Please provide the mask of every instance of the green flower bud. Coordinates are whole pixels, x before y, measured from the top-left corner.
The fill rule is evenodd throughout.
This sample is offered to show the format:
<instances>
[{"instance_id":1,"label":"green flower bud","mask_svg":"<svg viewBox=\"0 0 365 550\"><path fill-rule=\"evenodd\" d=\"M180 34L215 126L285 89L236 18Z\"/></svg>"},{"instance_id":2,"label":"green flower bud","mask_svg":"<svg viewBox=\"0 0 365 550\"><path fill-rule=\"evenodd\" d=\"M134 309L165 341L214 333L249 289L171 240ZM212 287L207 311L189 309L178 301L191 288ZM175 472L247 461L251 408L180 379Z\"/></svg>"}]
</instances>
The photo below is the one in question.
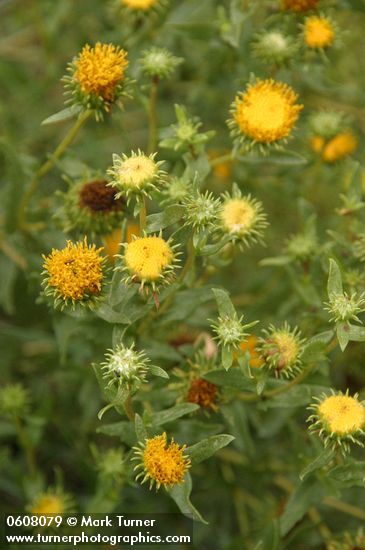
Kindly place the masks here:
<instances>
[{"instance_id":1,"label":"green flower bud","mask_svg":"<svg viewBox=\"0 0 365 550\"><path fill-rule=\"evenodd\" d=\"M98 470L102 476L115 479L117 481L121 479L125 473L125 465L123 459L123 450L120 448L110 448L104 452L96 453L97 467Z\"/></svg>"},{"instance_id":2,"label":"green flower bud","mask_svg":"<svg viewBox=\"0 0 365 550\"><path fill-rule=\"evenodd\" d=\"M359 322L361 321L357 316L357 314L364 310L365 299L364 298L365 294L363 293L359 295L355 292L349 295L346 293L332 294L330 297L330 301L325 303L325 310L332 314L331 321L340 322L355 320Z\"/></svg>"},{"instance_id":3,"label":"green flower bud","mask_svg":"<svg viewBox=\"0 0 365 550\"><path fill-rule=\"evenodd\" d=\"M211 325L213 330L215 333L215 338L221 346L224 346L230 348L237 349L242 341L248 336L248 334L245 329L253 324L247 325L242 324L243 316L239 317L235 312L235 315L231 317L226 316L222 317L218 317L217 321Z\"/></svg>"},{"instance_id":4,"label":"green flower bud","mask_svg":"<svg viewBox=\"0 0 365 550\"><path fill-rule=\"evenodd\" d=\"M316 236L310 233L306 232L307 233L299 233L289 238L286 244L285 253L291 256L295 259L303 261L308 259L312 257L316 252L318 248L318 245Z\"/></svg>"},{"instance_id":5,"label":"green flower bud","mask_svg":"<svg viewBox=\"0 0 365 550\"><path fill-rule=\"evenodd\" d=\"M221 207L220 199L216 199L211 192L206 191L205 193L196 192L194 195L185 197L182 203L186 208L185 217L185 224L193 226L194 228L201 229L209 227L213 227L215 223L218 219Z\"/></svg>"},{"instance_id":6,"label":"green flower bud","mask_svg":"<svg viewBox=\"0 0 365 550\"><path fill-rule=\"evenodd\" d=\"M131 196L140 196L142 195L149 196L152 191L156 190L165 183L165 172L160 169L162 161L154 161L156 153L149 155L144 154L141 150L136 153L132 151L130 157L124 154L120 157L117 153L113 155L113 167L106 171L111 178L109 185L117 190L116 198L125 197L129 200Z\"/></svg>"},{"instance_id":7,"label":"green flower bud","mask_svg":"<svg viewBox=\"0 0 365 550\"><path fill-rule=\"evenodd\" d=\"M166 78L170 77L179 64L183 63L183 59L174 56L165 48L152 47L148 50L144 51L140 60L140 64L143 72L150 77L158 79Z\"/></svg>"},{"instance_id":8,"label":"green flower bud","mask_svg":"<svg viewBox=\"0 0 365 550\"><path fill-rule=\"evenodd\" d=\"M298 49L298 46L291 37L286 36L282 33L278 31L271 31L269 32L261 33L255 37L255 41L253 45L253 52L255 56L261 59L265 62L270 63L283 64L291 59L295 54Z\"/></svg>"},{"instance_id":9,"label":"green flower bud","mask_svg":"<svg viewBox=\"0 0 365 550\"><path fill-rule=\"evenodd\" d=\"M30 397L28 390L18 383L14 384L9 384L0 389L0 412L4 414L4 416L10 417L19 416L24 416L28 413Z\"/></svg>"},{"instance_id":10,"label":"green flower bud","mask_svg":"<svg viewBox=\"0 0 365 550\"><path fill-rule=\"evenodd\" d=\"M148 366L149 360L146 356L144 351L136 352L133 345L129 348L121 344L110 350L106 355L106 361L100 365L103 371L103 377L108 380L108 387L114 386L130 385L134 383L143 381L148 370Z\"/></svg>"},{"instance_id":11,"label":"green flower bud","mask_svg":"<svg viewBox=\"0 0 365 550\"><path fill-rule=\"evenodd\" d=\"M314 135L322 136L325 139L329 139L337 135L340 131L344 129L345 125L345 117L343 113L334 111L319 111L314 113L309 117L308 122L310 128Z\"/></svg>"}]
</instances>

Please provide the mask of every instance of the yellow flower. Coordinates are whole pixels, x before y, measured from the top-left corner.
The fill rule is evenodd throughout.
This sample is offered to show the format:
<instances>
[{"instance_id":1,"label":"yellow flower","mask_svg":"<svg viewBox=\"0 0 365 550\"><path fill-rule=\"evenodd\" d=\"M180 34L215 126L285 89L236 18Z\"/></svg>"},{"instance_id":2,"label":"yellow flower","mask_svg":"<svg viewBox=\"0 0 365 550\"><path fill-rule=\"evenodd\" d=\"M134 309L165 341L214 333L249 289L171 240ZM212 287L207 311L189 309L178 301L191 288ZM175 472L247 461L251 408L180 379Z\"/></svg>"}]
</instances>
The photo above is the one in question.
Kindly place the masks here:
<instances>
[{"instance_id":1,"label":"yellow flower","mask_svg":"<svg viewBox=\"0 0 365 550\"><path fill-rule=\"evenodd\" d=\"M277 142L286 138L291 132L296 122L300 112L303 106L296 103L298 96L288 85L271 79L263 80L258 79L255 84L250 84L245 92L239 93L236 97L233 109L233 117L240 133L254 143L269 144Z\"/></svg>"},{"instance_id":2,"label":"yellow flower","mask_svg":"<svg viewBox=\"0 0 365 550\"><path fill-rule=\"evenodd\" d=\"M325 144L325 141L323 137L319 136L313 136L312 138L311 136L310 143L311 149L316 153L320 153L322 150Z\"/></svg>"},{"instance_id":3,"label":"yellow flower","mask_svg":"<svg viewBox=\"0 0 365 550\"><path fill-rule=\"evenodd\" d=\"M43 256L45 261L44 265L46 278L45 283L47 287L46 294L53 295L56 299L56 306L60 301L66 303L70 301L74 303L90 299L99 295L101 291L103 278L103 265L104 259L100 254L102 248L96 249L95 245L88 246L86 236L84 241L75 243L68 241L66 246L63 250L53 249L49 256Z\"/></svg>"},{"instance_id":4,"label":"yellow flower","mask_svg":"<svg viewBox=\"0 0 365 550\"><path fill-rule=\"evenodd\" d=\"M46 495L41 497L31 509L32 514L38 514L42 515L53 514L60 514L64 513L64 508L63 503L59 496L55 495Z\"/></svg>"},{"instance_id":5,"label":"yellow flower","mask_svg":"<svg viewBox=\"0 0 365 550\"><path fill-rule=\"evenodd\" d=\"M253 368L260 368L264 363L264 361L260 355L257 351L258 337L254 335L250 335L246 341L241 342L240 349L244 352L248 351L250 355L249 365Z\"/></svg>"},{"instance_id":6,"label":"yellow flower","mask_svg":"<svg viewBox=\"0 0 365 550\"><path fill-rule=\"evenodd\" d=\"M327 143L324 148L322 153L322 157L325 162L331 163L341 159L352 154L356 150L357 146L357 140L351 131L346 131L338 134Z\"/></svg>"},{"instance_id":7,"label":"yellow flower","mask_svg":"<svg viewBox=\"0 0 365 550\"><path fill-rule=\"evenodd\" d=\"M220 218L222 229L226 233L235 241L240 241L247 245L260 239L264 230L267 225L266 219L266 215L263 211L261 203L250 196L242 196L241 192L237 185L233 183L232 196L228 193L223 194L224 200L221 207Z\"/></svg>"},{"instance_id":8,"label":"yellow flower","mask_svg":"<svg viewBox=\"0 0 365 550\"><path fill-rule=\"evenodd\" d=\"M162 181L165 174L159 167L163 162L154 160L156 154L146 155L139 150L136 154L133 150L130 157L124 154L121 156L113 154L113 167L106 172L111 176L112 180L109 185L119 190L115 197L124 196L128 198L132 195L148 195L150 190L156 189L156 184Z\"/></svg>"},{"instance_id":9,"label":"yellow flower","mask_svg":"<svg viewBox=\"0 0 365 550\"><path fill-rule=\"evenodd\" d=\"M345 394L332 392L330 396L323 394L321 398L316 398L318 402L308 407L315 412L307 420L311 422L310 431L317 433L323 438L325 446L331 445L335 448L340 446L344 452L348 452L350 447L349 444L353 443L364 446L359 437L364 436L365 418L365 408L364 403L359 401L356 393L352 398L347 391Z\"/></svg>"},{"instance_id":10,"label":"yellow flower","mask_svg":"<svg viewBox=\"0 0 365 550\"><path fill-rule=\"evenodd\" d=\"M304 37L306 45L310 48L315 49L319 49L326 48L332 45L334 41L335 34L334 27L331 21L327 18L323 16L313 16L306 19L304 27Z\"/></svg>"},{"instance_id":11,"label":"yellow flower","mask_svg":"<svg viewBox=\"0 0 365 550\"><path fill-rule=\"evenodd\" d=\"M150 489L155 482L158 490L162 484L167 488L183 482L185 474L191 463L189 458L183 454L187 445L180 446L172 440L168 445L166 432L145 441L141 448L135 448L135 455L134 460L140 460L139 456L143 459L134 469L142 468L142 472L137 475L136 479L143 477L141 484L148 480L150 481Z\"/></svg>"},{"instance_id":12,"label":"yellow flower","mask_svg":"<svg viewBox=\"0 0 365 550\"><path fill-rule=\"evenodd\" d=\"M159 0L121 0L122 5L123 5L134 10L137 10L146 11L159 4Z\"/></svg>"},{"instance_id":13,"label":"yellow flower","mask_svg":"<svg viewBox=\"0 0 365 550\"><path fill-rule=\"evenodd\" d=\"M320 0L283 0L282 5L283 5L283 9L287 10L291 10L297 12L303 12L308 11L312 9L315 9L319 1Z\"/></svg>"},{"instance_id":14,"label":"yellow flower","mask_svg":"<svg viewBox=\"0 0 365 550\"><path fill-rule=\"evenodd\" d=\"M93 49L87 43L84 47L75 63L75 69L74 78L78 83L82 91L86 94L101 96L103 100L110 102L114 101L115 97L116 87L124 78L125 70L128 65L127 57L127 53L123 50L111 44L102 44L98 42Z\"/></svg>"},{"instance_id":15,"label":"yellow flower","mask_svg":"<svg viewBox=\"0 0 365 550\"><path fill-rule=\"evenodd\" d=\"M146 236L137 238L125 246L125 251L124 256L125 268L130 274L126 282L129 280L140 282L143 288L145 283L150 283L155 291L157 281L163 278L173 270L173 266L176 256L168 241L166 241L160 236Z\"/></svg>"},{"instance_id":16,"label":"yellow flower","mask_svg":"<svg viewBox=\"0 0 365 550\"><path fill-rule=\"evenodd\" d=\"M74 508L74 504L72 496L63 492L60 488L51 489L39 494L27 508L30 513L36 515L49 515L51 514L60 515L71 512Z\"/></svg>"},{"instance_id":17,"label":"yellow flower","mask_svg":"<svg viewBox=\"0 0 365 550\"><path fill-rule=\"evenodd\" d=\"M323 400L318 409L319 417L327 428L329 432L334 433L339 435L350 434L359 430L364 426L365 420L365 408L356 398L345 395L332 395Z\"/></svg>"}]
</instances>

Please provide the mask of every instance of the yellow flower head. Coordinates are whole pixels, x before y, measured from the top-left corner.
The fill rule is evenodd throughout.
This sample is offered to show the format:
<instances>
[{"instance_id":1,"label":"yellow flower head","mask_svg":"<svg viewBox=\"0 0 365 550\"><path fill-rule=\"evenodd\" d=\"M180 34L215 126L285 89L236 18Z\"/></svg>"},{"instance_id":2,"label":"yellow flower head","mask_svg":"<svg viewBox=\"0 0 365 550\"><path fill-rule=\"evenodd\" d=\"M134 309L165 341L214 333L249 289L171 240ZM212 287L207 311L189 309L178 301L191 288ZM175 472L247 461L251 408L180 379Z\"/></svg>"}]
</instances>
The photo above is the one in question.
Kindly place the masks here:
<instances>
[{"instance_id":1,"label":"yellow flower head","mask_svg":"<svg viewBox=\"0 0 365 550\"><path fill-rule=\"evenodd\" d=\"M148 480L150 483L150 488L156 483L157 490L162 484L167 489L175 485L183 482L185 474L191 463L189 458L184 455L185 445L181 447L172 440L168 445L166 432L145 441L141 448L135 448L135 455L134 460L142 460L134 469L142 469L135 479L143 478L141 484Z\"/></svg>"},{"instance_id":2,"label":"yellow flower head","mask_svg":"<svg viewBox=\"0 0 365 550\"><path fill-rule=\"evenodd\" d=\"M318 407L318 413L323 423L325 423L329 432L341 435L351 433L360 429L364 426L365 420L365 407L356 399L347 395L332 395L323 400Z\"/></svg>"},{"instance_id":3,"label":"yellow flower head","mask_svg":"<svg viewBox=\"0 0 365 550\"><path fill-rule=\"evenodd\" d=\"M124 154L121 156L113 154L113 167L106 172L111 176L112 180L109 185L119 190L116 197L125 196L128 198L132 195L149 195L149 191L156 189L156 184L161 183L166 173L159 169L163 162L154 160L156 154L146 155L139 150L136 154L133 150L130 156Z\"/></svg>"},{"instance_id":4,"label":"yellow flower head","mask_svg":"<svg viewBox=\"0 0 365 550\"><path fill-rule=\"evenodd\" d=\"M297 12L305 12L310 10L315 9L319 1L320 0L283 0L282 5L284 10L289 10Z\"/></svg>"},{"instance_id":5,"label":"yellow flower head","mask_svg":"<svg viewBox=\"0 0 365 550\"><path fill-rule=\"evenodd\" d=\"M303 349L303 341L300 337L300 333L297 328L291 330L288 324L284 323L282 327L277 330L274 326L270 326L268 331L264 331L265 337L260 339L260 352L270 370L274 368L276 376L284 376L288 378L300 371L301 363L301 356Z\"/></svg>"},{"instance_id":6,"label":"yellow flower head","mask_svg":"<svg viewBox=\"0 0 365 550\"><path fill-rule=\"evenodd\" d=\"M136 238L129 243L125 245L124 261L125 265L125 269L129 274L126 283L130 280L140 282L142 287L147 283L155 290L157 281L162 280L173 271L174 264L176 257L172 246L160 236L146 236Z\"/></svg>"},{"instance_id":7,"label":"yellow flower head","mask_svg":"<svg viewBox=\"0 0 365 550\"><path fill-rule=\"evenodd\" d=\"M146 11L158 5L159 4L159 0L121 0L122 5L127 7L133 10L144 11Z\"/></svg>"},{"instance_id":8,"label":"yellow flower head","mask_svg":"<svg viewBox=\"0 0 365 550\"><path fill-rule=\"evenodd\" d=\"M111 44L103 44L99 42L93 48L86 44L75 62L75 72L73 77L79 85L81 90L84 94L89 94L99 96L104 100L110 102L114 101L116 94L116 87L124 78L125 70L128 66L127 53L123 50Z\"/></svg>"},{"instance_id":9,"label":"yellow flower head","mask_svg":"<svg viewBox=\"0 0 365 550\"><path fill-rule=\"evenodd\" d=\"M56 305L60 303L66 304L71 301L73 304L86 302L98 296L101 292L103 277L103 265L104 259L100 254L102 248L96 249L96 245L88 245L86 237L84 241L75 243L68 241L66 247L61 250L53 249L50 255L44 258L46 293L55 297Z\"/></svg>"},{"instance_id":10,"label":"yellow flower head","mask_svg":"<svg viewBox=\"0 0 365 550\"><path fill-rule=\"evenodd\" d=\"M247 245L260 239L263 231L267 225L266 219L266 215L263 211L261 202L254 199L249 195L243 197L237 185L233 184L232 196L227 193L223 195L224 200L221 207L220 218L221 224L223 231L232 237L236 241L240 241Z\"/></svg>"},{"instance_id":11,"label":"yellow flower head","mask_svg":"<svg viewBox=\"0 0 365 550\"><path fill-rule=\"evenodd\" d=\"M307 46L312 49L321 49L326 48L332 45L334 41L335 35L335 31L334 27L332 23L327 17L321 16L313 16L306 19L304 27L304 39Z\"/></svg>"},{"instance_id":12,"label":"yellow flower head","mask_svg":"<svg viewBox=\"0 0 365 550\"><path fill-rule=\"evenodd\" d=\"M329 395L323 395L319 402L309 407L315 412L307 419L312 423L310 430L317 433L324 439L325 445L332 444L335 446L342 445L344 451L349 451L349 441L363 446L362 442L357 438L364 435L365 419L365 408L364 403L359 401L356 393L352 398L347 391L344 395L340 392Z\"/></svg>"},{"instance_id":13,"label":"yellow flower head","mask_svg":"<svg viewBox=\"0 0 365 550\"><path fill-rule=\"evenodd\" d=\"M251 141L251 146L256 143L263 144L273 144L288 137L292 130L298 118L299 114L303 106L296 103L298 96L288 85L271 79L263 80L258 79L255 84L250 84L245 92L239 93L236 97L232 112L233 116L233 121L237 128L239 133L245 138Z\"/></svg>"},{"instance_id":14,"label":"yellow flower head","mask_svg":"<svg viewBox=\"0 0 365 550\"><path fill-rule=\"evenodd\" d=\"M63 492L59 487L54 489L50 489L45 492L41 493L28 505L27 509L31 514L38 515L48 515L52 514L59 515L65 514L73 511L74 505L72 496Z\"/></svg>"},{"instance_id":15,"label":"yellow flower head","mask_svg":"<svg viewBox=\"0 0 365 550\"><path fill-rule=\"evenodd\" d=\"M325 162L332 163L342 159L347 156L352 154L356 150L357 146L357 140L351 131L346 131L338 134L327 143L324 148L322 152L322 157Z\"/></svg>"}]
</instances>

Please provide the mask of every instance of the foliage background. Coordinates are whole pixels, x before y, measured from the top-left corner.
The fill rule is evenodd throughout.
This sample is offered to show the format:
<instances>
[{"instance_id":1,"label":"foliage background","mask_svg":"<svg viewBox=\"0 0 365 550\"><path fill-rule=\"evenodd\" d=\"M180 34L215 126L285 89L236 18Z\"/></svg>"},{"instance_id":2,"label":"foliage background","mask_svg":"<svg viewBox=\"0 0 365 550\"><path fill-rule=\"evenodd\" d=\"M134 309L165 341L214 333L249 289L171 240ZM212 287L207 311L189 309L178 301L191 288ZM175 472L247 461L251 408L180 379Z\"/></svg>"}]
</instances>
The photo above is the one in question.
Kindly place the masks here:
<instances>
[{"instance_id":1,"label":"foliage background","mask_svg":"<svg viewBox=\"0 0 365 550\"><path fill-rule=\"evenodd\" d=\"M101 360L112 341L113 326L94 316L77 318L52 312L37 300L40 288L41 254L64 244L65 237L53 219L56 190L64 188L62 173L78 174L81 162L103 171L110 165L112 153L147 147L147 118L143 103L146 83L136 64L141 52L152 44L163 45L185 60L175 77L162 85L158 105L159 128L175 123L174 103L183 104L203 121L203 129L217 132L207 149L219 155L232 147L226 124L229 106L237 90L243 88L251 72L266 78L272 69L252 56L251 46L253 34L269 25L274 2L173 0L162 16L156 18L144 36L134 32L123 20L114 18L111 3L97 1L3 0L0 4L1 133L0 138L1 226L1 384L20 381L30 390L33 410L25 425L35 448L39 472L35 478L27 473L25 457L17 441L14 425L6 419L1 420L1 497L3 512L22 511L39 488L54 484L55 474L62 477L66 490L75 495L80 510L87 510L92 501L101 511L112 502L125 512L176 511L175 504L164 495L125 483L117 496L111 490L101 495L97 467L90 445L96 445L101 451L119 442L95 431L101 425L96 413L104 404L90 364ZM364 101L365 75L361 67L364 50L365 5L361 0L335 2L332 12L343 32L342 47L329 55L329 61L305 65L299 57L289 69L278 69L276 77L294 85L305 108L290 148L298 154L278 163L266 158L258 162L242 162L226 167L223 177L216 169L207 177L206 186L218 193L234 181L263 202L271 226L266 233L267 249L258 246L237 255L232 263L214 273L208 286L222 285L230 291L234 305L249 321L260 319L259 331L270 323L288 320L308 337L331 327L320 303L326 299L327 246L312 258L309 275L296 264L290 268L260 266L260 259L282 255L287 236L302 231L310 214L316 214L318 241L325 246L328 229L344 230L344 221L335 214L352 164L325 165L315 160L309 146L308 114L318 108L337 108L349 115L361 142L355 155L361 162L363 154L365 119ZM324 521L336 536L345 530L355 530L365 519L363 511L364 491L362 482L336 495L324 472L303 488L297 475L321 448L318 442L309 442L305 422L311 391L305 391L261 408L238 401L223 406L218 414L187 416L167 427L178 440L194 443L207 436L222 432L234 434L235 442L193 471L193 502L211 525L195 527L196 548L253 548L264 537L261 548L325 548L315 515L309 514L292 523L283 541L279 542L277 519L288 509L287 500L297 486L305 493L294 507L318 505ZM44 179L31 205L32 220L46 222L42 229L27 235L17 230L16 211L33 169L59 142L68 123L40 127L40 121L62 108L63 90L60 79L68 62L87 43L99 41L120 44L129 51L130 72L138 82L136 97L100 125L91 120L66 155ZM352 342L343 354L337 347L310 380L310 384L364 392L363 344ZM155 340L146 338L143 344L152 360L168 370L185 359L183 353L163 343L169 321L177 332L181 302L175 304ZM207 319L215 316L216 307L212 295L205 294L197 308L195 298L186 304L185 326L189 329L210 330ZM174 405L174 396L156 391L149 406L157 411ZM218 16L218 7L238 13L226 33ZM326 496L349 504L347 512L322 503ZM170 169L181 162L175 153L163 150L158 157L168 160ZM118 421L118 415L111 411L108 422ZM354 456L363 461L364 451L359 449Z\"/></svg>"}]
</instances>

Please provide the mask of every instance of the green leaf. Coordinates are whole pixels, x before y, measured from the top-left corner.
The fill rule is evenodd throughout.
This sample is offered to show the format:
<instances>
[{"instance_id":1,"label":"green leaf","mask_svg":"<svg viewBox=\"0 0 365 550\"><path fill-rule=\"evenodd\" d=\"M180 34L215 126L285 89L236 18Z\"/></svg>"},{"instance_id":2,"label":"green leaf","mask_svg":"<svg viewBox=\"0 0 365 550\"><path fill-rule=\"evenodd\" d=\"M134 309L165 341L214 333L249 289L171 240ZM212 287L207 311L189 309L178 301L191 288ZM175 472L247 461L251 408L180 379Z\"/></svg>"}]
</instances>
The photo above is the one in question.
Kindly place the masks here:
<instances>
[{"instance_id":1,"label":"green leaf","mask_svg":"<svg viewBox=\"0 0 365 550\"><path fill-rule=\"evenodd\" d=\"M202 304L212 300L211 289L208 287L203 287L199 288L195 288L181 291L176 294L168 312L166 314L163 319L164 324L170 323L173 321L185 321L189 316L193 316L197 317L198 309L200 314Z\"/></svg>"},{"instance_id":2,"label":"green leaf","mask_svg":"<svg viewBox=\"0 0 365 550\"><path fill-rule=\"evenodd\" d=\"M226 434L222 434L218 435L215 435L207 438L194 445L187 448L186 452L190 457L193 464L197 464L207 459L216 453L220 449L228 445L235 439L234 436Z\"/></svg>"},{"instance_id":3,"label":"green leaf","mask_svg":"<svg viewBox=\"0 0 365 550\"><path fill-rule=\"evenodd\" d=\"M232 317L236 315L236 312L229 295L225 290L218 288L212 288L212 291L215 297L217 304L220 317Z\"/></svg>"},{"instance_id":4,"label":"green leaf","mask_svg":"<svg viewBox=\"0 0 365 550\"><path fill-rule=\"evenodd\" d=\"M323 386L319 386L311 384L302 384L299 386L294 386L285 392L277 395L260 403L259 407L264 409L269 408L303 407L312 401L313 396L319 395L327 389ZM288 383L285 381L284 385Z\"/></svg>"},{"instance_id":5,"label":"green leaf","mask_svg":"<svg viewBox=\"0 0 365 550\"><path fill-rule=\"evenodd\" d=\"M99 306L99 308L95 310L96 315L107 322L113 324L128 324L132 321L123 313L118 312L112 309L108 304L104 303Z\"/></svg>"},{"instance_id":6,"label":"green leaf","mask_svg":"<svg viewBox=\"0 0 365 550\"><path fill-rule=\"evenodd\" d=\"M252 459L256 451L252 440L252 436L250 430L248 415L248 408L246 404L240 401L230 402L230 405L221 405L220 409L229 430L235 439L233 443L234 447Z\"/></svg>"},{"instance_id":7,"label":"green leaf","mask_svg":"<svg viewBox=\"0 0 365 550\"><path fill-rule=\"evenodd\" d=\"M341 322L336 324L336 332L339 343L342 352L345 350L349 341L349 324L345 322Z\"/></svg>"},{"instance_id":8,"label":"green leaf","mask_svg":"<svg viewBox=\"0 0 365 550\"><path fill-rule=\"evenodd\" d=\"M198 521L207 525L208 523L201 515L191 502L190 497L191 492L192 488L192 482L191 477L189 472L187 472L183 483L174 486L168 491L168 495L173 499L183 514L190 518L192 517L194 521Z\"/></svg>"},{"instance_id":9,"label":"green leaf","mask_svg":"<svg viewBox=\"0 0 365 550\"><path fill-rule=\"evenodd\" d=\"M212 370L206 373L203 377L209 381L219 386L231 387L243 391L247 390L255 392L255 384L252 380L245 377L241 369L237 367L231 367L228 371L217 369Z\"/></svg>"},{"instance_id":10,"label":"green leaf","mask_svg":"<svg viewBox=\"0 0 365 550\"><path fill-rule=\"evenodd\" d=\"M147 437L147 432L143 421L141 417L138 413L135 413L135 429L137 440L143 442Z\"/></svg>"},{"instance_id":11,"label":"green leaf","mask_svg":"<svg viewBox=\"0 0 365 550\"><path fill-rule=\"evenodd\" d=\"M342 294L343 292L342 277L340 269L336 261L330 258L329 263L329 273L327 285L327 290L330 300L333 295Z\"/></svg>"},{"instance_id":12,"label":"green leaf","mask_svg":"<svg viewBox=\"0 0 365 550\"><path fill-rule=\"evenodd\" d=\"M98 384L104 399L107 401L112 401L115 396L115 390L111 388L108 388L103 377L102 369L101 368L99 364L93 364L92 367L96 376Z\"/></svg>"},{"instance_id":13,"label":"green leaf","mask_svg":"<svg viewBox=\"0 0 365 550\"><path fill-rule=\"evenodd\" d=\"M330 478L340 483L342 487L349 487L356 486L365 487L365 462L361 461L351 461L351 462L336 467L329 472Z\"/></svg>"},{"instance_id":14,"label":"green leaf","mask_svg":"<svg viewBox=\"0 0 365 550\"><path fill-rule=\"evenodd\" d=\"M77 107L73 106L74 107L69 107L62 110L52 115L45 119L41 122L41 125L49 125L57 123L62 122L69 119L74 117L81 111L81 107Z\"/></svg>"},{"instance_id":15,"label":"green leaf","mask_svg":"<svg viewBox=\"0 0 365 550\"><path fill-rule=\"evenodd\" d=\"M153 365L149 367L149 372L154 375L163 378L168 379L169 377L168 373L163 369L157 366Z\"/></svg>"},{"instance_id":16,"label":"green leaf","mask_svg":"<svg viewBox=\"0 0 365 550\"><path fill-rule=\"evenodd\" d=\"M106 424L97 428L97 432L113 437L119 437L121 441L129 445L129 446L133 446L136 442L135 429L133 425L130 421L122 421L114 423Z\"/></svg>"},{"instance_id":17,"label":"green leaf","mask_svg":"<svg viewBox=\"0 0 365 550\"><path fill-rule=\"evenodd\" d=\"M211 255L216 254L224 247L225 247L230 240L230 238L228 237L223 237L218 243L209 245L205 245L199 252L199 255L203 256L207 256Z\"/></svg>"},{"instance_id":18,"label":"green leaf","mask_svg":"<svg viewBox=\"0 0 365 550\"><path fill-rule=\"evenodd\" d=\"M271 257L265 258L259 262L259 265L264 266L279 266L286 265L293 261L293 260L291 256L284 255L282 256Z\"/></svg>"},{"instance_id":19,"label":"green leaf","mask_svg":"<svg viewBox=\"0 0 365 550\"><path fill-rule=\"evenodd\" d=\"M324 358L325 351L328 344L332 338L334 333L331 329L330 331L323 332L309 339L307 343L304 348L301 358L303 362L308 363L320 360Z\"/></svg>"},{"instance_id":20,"label":"green leaf","mask_svg":"<svg viewBox=\"0 0 365 550\"><path fill-rule=\"evenodd\" d=\"M187 414L189 414L199 409L199 405L191 403L182 403L163 411L157 412L152 415L152 423L158 426L162 425L168 422L171 422Z\"/></svg>"},{"instance_id":21,"label":"green leaf","mask_svg":"<svg viewBox=\"0 0 365 550\"><path fill-rule=\"evenodd\" d=\"M287 535L297 522L301 520L311 506L320 502L325 495L325 488L318 484L317 479L309 478L300 484L291 495L286 504L285 510L280 519L280 525L281 535L283 536Z\"/></svg>"},{"instance_id":22,"label":"green leaf","mask_svg":"<svg viewBox=\"0 0 365 550\"><path fill-rule=\"evenodd\" d=\"M359 341L357 342L365 341L365 327L356 326L356 325L349 324L347 325L349 340L352 341Z\"/></svg>"},{"instance_id":23,"label":"green leaf","mask_svg":"<svg viewBox=\"0 0 365 550\"><path fill-rule=\"evenodd\" d=\"M233 362L233 352L231 348L226 346L222 346L221 355L222 361L222 365L225 370L228 371L231 366Z\"/></svg>"},{"instance_id":24,"label":"green leaf","mask_svg":"<svg viewBox=\"0 0 365 550\"><path fill-rule=\"evenodd\" d=\"M166 208L163 212L149 215L147 218L147 233L157 232L161 229L163 229L172 225L180 220L184 214L185 210L185 207L181 205L171 205Z\"/></svg>"},{"instance_id":25,"label":"green leaf","mask_svg":"<svg viewBox=\"0 0 365 550\"><path fill-rule=\"evenodd\" d=\"M272 153L265 157L260 156L256 156L252 154L248 154L245 156L238 156L237 158L240 162L245 163L259 164L266 165L274 164L279 165L293 165L297 166L300 165L304 165L308 163L307 159L295 151L285 150L286 151Z\"/></svg>"},{"instance_id":26,"label":"green leaf","mask_svg":"<svg viewBox=\"0 0 365 550\"><path fill-rule=\"evenodd\" d=\"M304 468L300 474L300 479L303 480L311 473L327 465L334 458L335 454L332 448L328 448L323 450L321 454L316 457L313 461Z\"/></svg>"},{"instance_id":27,"label":"green leaf","mask_svg":"<svg viewBox=\"0 0 365 550\"><path fill-rule=\"evenodd\" d=\"M263 537L256 546L254 550L279 550L282 548L281 543L280 529L280 525L279 521L275 519L275 520L271 521L269 525L264 529Z\"/></svg>"}]
</instances>

